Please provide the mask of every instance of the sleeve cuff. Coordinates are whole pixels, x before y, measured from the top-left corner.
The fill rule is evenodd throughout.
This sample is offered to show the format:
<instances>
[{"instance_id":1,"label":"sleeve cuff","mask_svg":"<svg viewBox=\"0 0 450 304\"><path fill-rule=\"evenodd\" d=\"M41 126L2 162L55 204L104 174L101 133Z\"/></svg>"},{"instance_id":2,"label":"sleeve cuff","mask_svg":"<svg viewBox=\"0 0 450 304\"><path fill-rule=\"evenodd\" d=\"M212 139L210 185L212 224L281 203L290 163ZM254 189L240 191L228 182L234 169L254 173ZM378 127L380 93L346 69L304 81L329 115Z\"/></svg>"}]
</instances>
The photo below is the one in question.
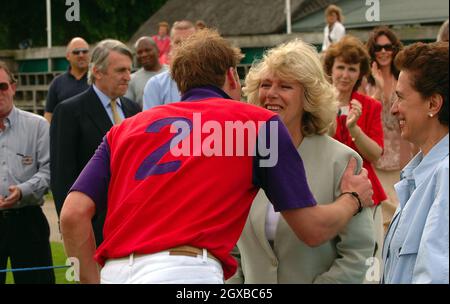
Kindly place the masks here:
<instances>
[{"instance_id":1,"label":"sleeve cuff","mask_svg":"<svg viewBox=\"0 0 450 304\"><path fill-rule=\"evenodd\" d=\"M28 197L32 195L32 189L30 185L26 183L25 183L17 185L17 186L21 191L21 201L27 200Z\"/></svg>"}]
</instances>

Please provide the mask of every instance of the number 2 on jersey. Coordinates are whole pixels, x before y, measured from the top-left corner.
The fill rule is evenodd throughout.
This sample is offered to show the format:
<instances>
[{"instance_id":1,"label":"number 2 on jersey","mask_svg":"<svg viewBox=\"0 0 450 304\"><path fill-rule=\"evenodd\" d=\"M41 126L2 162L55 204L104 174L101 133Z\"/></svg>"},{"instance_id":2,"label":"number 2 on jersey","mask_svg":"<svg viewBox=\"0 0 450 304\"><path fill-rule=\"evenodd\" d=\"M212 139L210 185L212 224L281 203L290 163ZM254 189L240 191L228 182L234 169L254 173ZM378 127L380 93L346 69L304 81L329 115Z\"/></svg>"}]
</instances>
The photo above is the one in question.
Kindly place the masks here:
<instances>
[{"instance_id":1,"label":"number 2 on jersey","mask_svg":"<svg viewBox=\"0 0 450 304\"><path fill-rule=\"evenodd\" d=\"M192 127L192 121L183 117L169 117L154 122L146 129L146 133L154 134L160 132L163 127L173 125L178 128L178 132L173 134L173 136L165 143L144 159L144 160L138 169L135 176L136 180L143 180L149 176L160 175L177 171L181 165L181 161L179 160L158 164L159 161L169 152L171 148L177 145L190 134Z\"/></svg>"}]
</instances>

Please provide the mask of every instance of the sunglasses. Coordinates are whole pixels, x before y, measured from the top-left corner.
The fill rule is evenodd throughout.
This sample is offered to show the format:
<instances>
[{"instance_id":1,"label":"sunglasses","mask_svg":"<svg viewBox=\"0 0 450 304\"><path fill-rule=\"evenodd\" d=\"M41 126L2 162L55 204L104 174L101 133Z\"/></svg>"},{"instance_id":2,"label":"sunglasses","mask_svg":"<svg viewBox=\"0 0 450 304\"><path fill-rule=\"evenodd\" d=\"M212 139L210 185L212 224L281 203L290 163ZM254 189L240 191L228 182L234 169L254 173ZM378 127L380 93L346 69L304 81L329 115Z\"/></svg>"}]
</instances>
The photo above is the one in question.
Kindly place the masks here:
<instances>
[{"instance_id":1,"label":"sunglasses","mask_svg":"<svg viewBox=\"0 0 450 304\"><path fill-rule=\"evenodd\" d=\"M374 47L375 52L381 52L383 48L386 52L392 51L394 50L394 46L391 44L387 44L383 45L375 44Z\"/></svg>"},{"instance_id":2,"label":"sunglasses","mask_svg":"<svg viewBox=\"0 0 450 304\"><path fill-rule=\"evenodd\" d=\"M72 49L72 54L75 55L80 55L81 53L85 55L86 54L90 51L87 49L74 49L73 51Z\"/></svg>"},{"instance_id":3,"label":"sunglasses","mask_svg":"<svg viewBox=\"0 0 450 304\"><path fill-rule=\"evenodd\" d=\"M5 82L1 82L3 83L0 83L0 91L7 91L9 88L9 83Z\"/></svg>"}]
</instances>

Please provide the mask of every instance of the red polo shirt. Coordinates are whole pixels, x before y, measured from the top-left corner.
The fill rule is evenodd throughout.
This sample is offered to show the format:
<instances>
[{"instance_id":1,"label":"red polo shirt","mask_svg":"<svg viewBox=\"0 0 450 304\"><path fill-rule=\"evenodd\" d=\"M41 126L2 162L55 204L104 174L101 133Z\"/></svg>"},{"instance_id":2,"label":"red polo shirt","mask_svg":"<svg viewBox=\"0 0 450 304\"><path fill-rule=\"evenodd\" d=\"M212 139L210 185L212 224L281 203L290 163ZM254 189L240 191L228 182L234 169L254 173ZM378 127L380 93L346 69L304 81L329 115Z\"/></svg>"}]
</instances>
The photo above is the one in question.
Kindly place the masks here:
<instances>
[{"instance_id":1,"label":"red polo shirt","mask_svg":"<svg viewBox=\"0 0 450 304\"><path fill-rule=\"evenodd\" d=\"M161 106L137 115L112 128L105 139L70 191L80 191L91 197L99 209L108 208L104 228L104 241L97 250L95 257L100 264L111 258L120 258L132 254L150 254L183 245L205 248L222 262L225 279L233 275L237 265L230 252L235 245L243 229L252 202L259 188L264 189L278 211L312 206L316 204L307 184L303 164L284 126L275 114L259 107L227 99L217 89L205 88L191 91L191 97L201 99L196 101L189 101L189 95L184 97L187 101ZM228 156L206 155L195 149L194 140L205 144L214 129L224 147L231 142L224 131L229 122L249 122L259 126L257 138L250 140L250 152L243 156L233 155ZM261 141L261 130L273 122L277 124L277 133L268 135L271 144L277 144L277 163L271 167L262 167L260 161L264 158L255 152L255 143ZM176 135L169 132L174 120L191 126L192 132L184 135L185 140L191 144L191 155L174 156L171 142ZM206 133L199 134L195 127L195 115L201 114L201 127ZM237 143L231 139L236 153Z\"/></svg>"}]
</instances>

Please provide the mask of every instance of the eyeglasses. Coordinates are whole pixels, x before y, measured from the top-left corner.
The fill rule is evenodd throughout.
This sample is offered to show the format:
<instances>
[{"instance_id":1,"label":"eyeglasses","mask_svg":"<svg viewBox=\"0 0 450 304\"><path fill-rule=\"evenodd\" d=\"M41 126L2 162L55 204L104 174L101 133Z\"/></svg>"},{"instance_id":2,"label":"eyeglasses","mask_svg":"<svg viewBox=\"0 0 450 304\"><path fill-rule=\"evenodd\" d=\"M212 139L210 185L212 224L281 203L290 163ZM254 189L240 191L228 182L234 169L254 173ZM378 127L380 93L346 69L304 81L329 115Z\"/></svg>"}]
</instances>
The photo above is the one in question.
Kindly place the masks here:
<instances>
[{"instance_id":1,"label":"eyeglasses","mask_svg":"<svg viewBox=\"0 0 450 304\"><path fill-rule=\"evenodd\" d=\"M383 48L386 52L392 51L394 50L394 46L391 44L387 44L383 45L375 44L374 47L375 52L381 52Z\"/></svg>"},{"instance_id":2,"label":"eyeglasses","mask_svg":"<svg viewBox=\"0 0 450 304\"><path fill-rule=\"evenodd\" d=\"M0 91L7 91L9 88L9 83L5 82L1 82L3 83L0 83Z\"/></svg>"},{"instance_id":3,"label":"eyeglasses","mask_svg":"<svg viewBox=\"0 0 450 304\"><path fill-rule=\"evenodd\" d=\"M72 54L75 55L80 55L80 53L84 54L84 55L88 53L90 51L87 49L74 49L73 51L72 49Z\"/></svg>"}]
</instances>

